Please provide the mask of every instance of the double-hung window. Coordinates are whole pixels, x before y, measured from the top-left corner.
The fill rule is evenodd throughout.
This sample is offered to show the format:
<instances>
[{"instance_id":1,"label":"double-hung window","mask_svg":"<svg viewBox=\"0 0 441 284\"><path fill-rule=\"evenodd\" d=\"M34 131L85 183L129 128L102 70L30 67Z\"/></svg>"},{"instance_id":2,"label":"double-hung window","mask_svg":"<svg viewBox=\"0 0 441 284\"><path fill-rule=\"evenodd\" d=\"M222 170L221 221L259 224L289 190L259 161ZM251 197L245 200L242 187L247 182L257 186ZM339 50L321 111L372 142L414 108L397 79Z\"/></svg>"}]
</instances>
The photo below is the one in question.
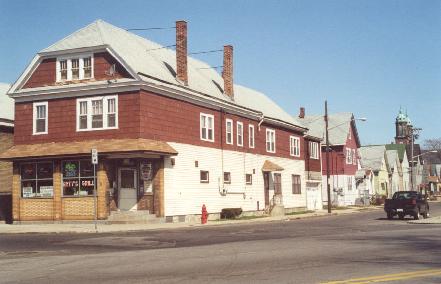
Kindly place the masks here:
<instances>
[{"instance_id":1,"label":"double-hung window","mask_svg":"<svg viewBox=\"0 0 441 284\"><path fill-rule=\"evenodd\" d=\"M249 125L249 148L253 148L255 147L254 130L254 125Z\"/></svg>"},{"instance_id":2,"label":"double-hung window","mask_svg":"<svg viewBox=\"0 0 441 284\"><path fill-rule=\"evenodd\" d=\"M300 175L292 175L292 194L301 194L301 179Z\"/></svg>"},{"instance_id":3,"label":"double-hung window","mask_svg":"<svg viewBox=\"0 0 441 284\"><path fill-rule=\"evenodd\" d=\"M275 143L275 130L271 129L266 129L266 151L271 153L275 153L276 152Z\"/></svg>"},{"instance_id":4,"label":"double-hung window","mask_svg":"<svg viewBox=\"0 0 441 284\"><path fill-rule=\"evenodd\" d=\"M241 122L237 122L237 145L239 146L243 146L243 123Z\"/></svg>"},{"instance_id":5,"label":"double-hung window","mask_svg":"<svg viewBox=\"0 0 441 284\"><path fill-rule=\"evenodd\" d=\"M346 148L346 164L352 164L352 150L348 148Z\"/></svg>"},{"instance_id":6,"label":"double-hung window","mask_svg":"<svg viewBox=\"0 0 441 284\"><path fill-rule=\"evenodd\" d=\"M233 121L230 119L226 119L226 144L233 144Z\"/></svg>"},{"instance_id":7,"label":"double-hung window","mask_svg":"<svg viewBox=\"0 0 441 284\"><path fill-rule=\"evenodd\" d=\"M93 56L90 54L83 54L81 55L77 55L73 57L67 58L58 58L56 68L56 81L59 82L77 80L88 79L93 78Z\"/></svg>"},{"instance_id":8,"label":"double-hung window","mask_svg":"<svg viewBox=\"0 0 441 284\"><path fill-rule=\"evenodd\" d=\"M313 159L319 159L319 146L318 142L314 142L310 141L309 144L309 148L310 158Z\"/></svg>"},{"instance_id":9,"label":"double-hung window","mask_svg":"<svg viewBox=\"0 0 441 284\"><path fill-rule=\"evenodd\" d=\"M37 102L33 104L33 133L34 135L43 134L47 134L48 132L48 102Z\"/></svg>"},{"instance_id":10,"label":"double-hung window","mask_svg":"<svg viewBox=\"0 0 441 284\"><path fill-rule=\"evenodd\" d=\"M204 141L214 142L214 116L210 114L206 114L202 113L200 115L200 139Z\"/></svg>"},{"instance_id":11,"label":"double-hung window","mask_svg":"<svg viewBox=\"0 0 441 284\"><path fill-rule=\"evenodd\" d=\"M290 136L290 154L291 156L300 157L300 137Z\"/></svg>"},{"instance_id":12,"label":"double-hung window","mask_svg":"<svg viewBox=\"0 0 441 284\"><path fill-rule=\"evenodd\" d=\"M93 130L108 129L113 129L118 128L118 99L117 95L113 95L109 96L97 97L77 99L77 131Z\"/></svg>"},{"instance_id":13,"label":"double-hung window","mask_svg":"<svg viewBox=\"0 0 441 284\"><path fill-rule=\"evenodd\" d=\"M353 165L357 165L357 160L356 151L354 148L352 151L352 161Z\"/></svg>"}]
</instances>

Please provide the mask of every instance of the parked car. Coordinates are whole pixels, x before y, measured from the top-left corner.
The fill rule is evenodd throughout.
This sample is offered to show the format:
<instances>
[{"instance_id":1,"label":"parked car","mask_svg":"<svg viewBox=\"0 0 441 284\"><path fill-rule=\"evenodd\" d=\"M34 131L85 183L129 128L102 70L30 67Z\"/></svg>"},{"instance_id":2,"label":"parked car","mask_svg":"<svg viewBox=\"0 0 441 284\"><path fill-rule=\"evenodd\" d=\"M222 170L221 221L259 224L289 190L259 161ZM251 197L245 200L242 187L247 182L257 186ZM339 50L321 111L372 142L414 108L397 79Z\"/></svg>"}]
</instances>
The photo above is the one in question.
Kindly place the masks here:
<instances>
[{"instance_id":1,"label":"parked car","mask_svg":"<svg viewBox=\"0 0 441 284\"><path fill-rule=\"evenodd\" d=\"M387 219L392 219L396 215L398 215L399 219L404 219L405 216L408 215L412 216L416 220L420 219L422 215L424 219L429 217L429 205L426 198L420 193L416 191L402 191L394 193L392 199L385 199L384 209L387 215Z\"/></svg>"}]
</instances>

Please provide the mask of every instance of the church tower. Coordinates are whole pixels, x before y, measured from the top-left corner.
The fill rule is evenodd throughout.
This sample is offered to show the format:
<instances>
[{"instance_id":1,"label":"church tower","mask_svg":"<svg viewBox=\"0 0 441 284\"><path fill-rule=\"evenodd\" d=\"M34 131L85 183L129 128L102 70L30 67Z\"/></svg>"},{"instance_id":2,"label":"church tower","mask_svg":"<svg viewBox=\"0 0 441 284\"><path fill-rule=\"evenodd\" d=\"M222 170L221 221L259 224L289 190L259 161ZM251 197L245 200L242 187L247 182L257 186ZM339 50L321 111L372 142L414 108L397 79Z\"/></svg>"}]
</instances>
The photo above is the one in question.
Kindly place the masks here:
<instances>
[{"instance_id":1,"label":"church tower","mask_svg":"<svg viewBox=\"0 0 441 284\"><path fill-rule=\"evenodd\" d=\"M396 130L395 143L398 144L410 144L411 142L411 137L412 125L407 113L408 112L404 113L401 106L395 122Z\"/></svg>"}]
</instances>

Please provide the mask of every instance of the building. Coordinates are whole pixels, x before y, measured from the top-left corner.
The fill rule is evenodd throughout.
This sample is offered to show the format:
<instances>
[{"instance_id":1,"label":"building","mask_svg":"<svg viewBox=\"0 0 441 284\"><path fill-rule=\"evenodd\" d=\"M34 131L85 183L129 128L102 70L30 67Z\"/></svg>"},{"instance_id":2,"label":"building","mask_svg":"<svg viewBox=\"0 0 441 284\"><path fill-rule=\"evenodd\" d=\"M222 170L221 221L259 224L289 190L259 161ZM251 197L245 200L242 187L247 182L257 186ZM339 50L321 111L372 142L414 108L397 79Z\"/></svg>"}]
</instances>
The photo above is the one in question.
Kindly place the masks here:
<instances>
[{"instance_id":1,"label":"building","mask_svg":"<svg viewBox=\"0 0 441 284\"><path fill-rule=\"evenodd\" d=\"M330 168L331 202L337 206L354 205L357 198L360 198L360 194L356 188L356 173L359 168L359 159L358 150L360 146L360 142L353 113L336 113L329 115L328 123L330 150ZM325 122L323 116L317 115L305 115L300 119L315 137L321 137L323 142L325 137ZM326 156L326 145L322 144L321 150L322 156L322 197L326 199L327 195L326 183L327 175L325 154Z\"/></svg>"},{"instance_id":2,"label":"building","mask_svg":"<svg viewBox=\"0 0 441 284\"><path fill-rule=\"evenodd\" d=\"M317 186L312 173L317 170L320 162L319 139L305 136L307 129L298 119L292 117L264 94L233 83L233 46L225 46L222 76L205 63L187 56L187 24L183 21L176 22L176 52L100 20L97 20L38 53L8 93L15 101L15 123L14 146L0 156L2 160L13 161L13 217L15 221L44 220L90 220L94 218L94 187L97 187L97 219L106 219L116 211L136 211L171 221L187 221L201 214L201 207L205 204L211 218L218 218L222 208L241 208L245 211L260 212L276 204L288 211L304 210L306 206L306 187ZM91 148L99 152L99 161L95 172L90 159ZM305 175L306 142L314 151L308 154L308 176ZM359 144L357 134L351 132L352 142L354 146Z\"/></svg>"},{"instance_id":3,"label":"building","mask_svg":"<svg viewBox=\"0 0 441 284\"><path fill-rule=\"evenodd\" d=\"M6 94L11 86L8 84L0 83L0 153L1 153L9 148L13 145L14 119L14 105L13 100L9 98ZM11 222L12 198L11 192L12 184L12 165L10 162L0 161L0 222Z\"/></svg>"},{"instance_id":4,"label":"building","mask_svg":"<svg viewBox=\"0 0 441 284\"><path fill-rule=\"evenodd\" d=\"M399 161L398 153L397 150L387 150L386 148L386 153L389 176L390 193L389 196L392 196L395 192L403 190L402 185L403 175L401 165Z\"/></svg>"},{"instance_id":5,"label":"building","mask_svg":"<svg viewBox=\"0 0 441 284\"><path fill-rule=\"evenodd\" d=\"M402 144L387 144L386 146L385 144L386 150L396 150L398 154L402 174L400 177L400 187L405 191L410 190L410 167L409 162L407 156L406 145Z\"/></svg>"},{"instance_id":6,"label":"building","mask_svg":"<svg viewBox=\"0 0 441 284\"><path fill-rule=\"evenodd\" d=\"M382 196L387 197L391 196L390 180L389 175L389 168L386 153L386 147L383 145L370 145L368 146L362 146L360 149L361 165L363 169L372 169L374 176L374 180L373 184L374 188L374 194L378 196Z\"/></svg>"}]
</instances>

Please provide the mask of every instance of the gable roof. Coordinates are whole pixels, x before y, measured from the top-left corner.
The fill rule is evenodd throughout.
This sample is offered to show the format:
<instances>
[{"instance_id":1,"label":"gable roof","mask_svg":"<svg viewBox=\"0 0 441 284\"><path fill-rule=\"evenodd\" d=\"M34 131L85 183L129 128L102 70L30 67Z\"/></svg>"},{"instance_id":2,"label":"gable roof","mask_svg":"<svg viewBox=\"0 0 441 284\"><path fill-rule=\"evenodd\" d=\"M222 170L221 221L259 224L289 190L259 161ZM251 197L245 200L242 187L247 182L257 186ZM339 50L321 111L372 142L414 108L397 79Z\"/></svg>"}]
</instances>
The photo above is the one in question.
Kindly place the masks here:
<instances>
[{"instance_id":1,"label":"gable roof","mask_svg":"<svg viewBox=\"0 0 441 284\"><path fill-rule=\"evenodd\" d=\"M119 59L121 64L127 68L130 73L135 74L135 79L158 85L162 85L175 90L191 90L203 95L262 113L264 116L285 122L298 127L304 128L301 122L292 117L263 93L238 85L234 85L234 100L223 93L223 77L206 63L188 56L188 87L176 79L176 52L159 44L115 26L101 20L97 20L87 26L77 31L39 52L38 56L48 56L68 51L79 50L87 48L107 48Z\"/></svg>"},{"instance_id":2,"label":"gable roof","mask_svg":"<svg viewBox=\"0 0 441 284\"><path fill-rule=\"evenodd\" d=\"M404 144L385 144L386 150L396 150L398 154L400 161L400 163L402 163L404 158L404 154L406 154L407 156L406 147Z\"/></svg>"},{"instance_id":3,"label":"gable roof","mask_svg":"<svg viewBox=\"0 0 441 284\"><path fill-rule=\"evenodd\" d=\"M328 114L328 125L329 143L332 145L345 145L348 138L349 132L352 125L354 128L354 134L357 144L360 145L359 137L357 132L353 114L349 112L341 112L341 113ZM325 139L325 123L323 115L307 115L302 119L298 119L309 129L308 134L320 138Z\"/></svg>"},{"instance_id":4,"label":"gable roof","mask_svg":"<svg viewBox=\"0 0 441 284\"><path fill-rule=\"evenodd\" d=\"M10 89L11 85L6 83L0 83L0 125L11 126L13 126L14 116L14 100L7 95L8 90Z\"/></svg>"},{"instance_id":5,"label":"gable roof","mask_svg":"<svg viewBox=\"0 0 441 284\"><path fill-rule=\"evenodd\" d=\"M397 150L386 150L386 155L388 163L389 169L395 169L395 166L398 165L399 165L399 159Z\"/></svg>"},{"instance_id":6,"label":"gable roof","mask_svg":"<svg viewBox=\"0 0 441 284\"><path fill-rule=\"evenodd\" d=\"M406 144L406 151L409 163L410 165L412 162L412 148L411 144ZM414 157L422 154L421 149L419 144L414 144L413 154L413 158ZM422 163L422 160L420 156L418 160L418 158L415 159L415 162L421 161L419 162Z\"/></svg>"},{"instance_id":7,"label":"gable roof","mask_svg":"<svg viewBox=\"0 0 441 284\"><path fill-rule=\"evenodd\" d=\"M373 171L377 171L381 170L383 163L384 160L386 159L385 154L386 149L384 145L372 145L368 146L362 146L359 150L359 151L361 158L361 164L363 168L369 168L373 170Z\"/></svg>"}]
</instances>

